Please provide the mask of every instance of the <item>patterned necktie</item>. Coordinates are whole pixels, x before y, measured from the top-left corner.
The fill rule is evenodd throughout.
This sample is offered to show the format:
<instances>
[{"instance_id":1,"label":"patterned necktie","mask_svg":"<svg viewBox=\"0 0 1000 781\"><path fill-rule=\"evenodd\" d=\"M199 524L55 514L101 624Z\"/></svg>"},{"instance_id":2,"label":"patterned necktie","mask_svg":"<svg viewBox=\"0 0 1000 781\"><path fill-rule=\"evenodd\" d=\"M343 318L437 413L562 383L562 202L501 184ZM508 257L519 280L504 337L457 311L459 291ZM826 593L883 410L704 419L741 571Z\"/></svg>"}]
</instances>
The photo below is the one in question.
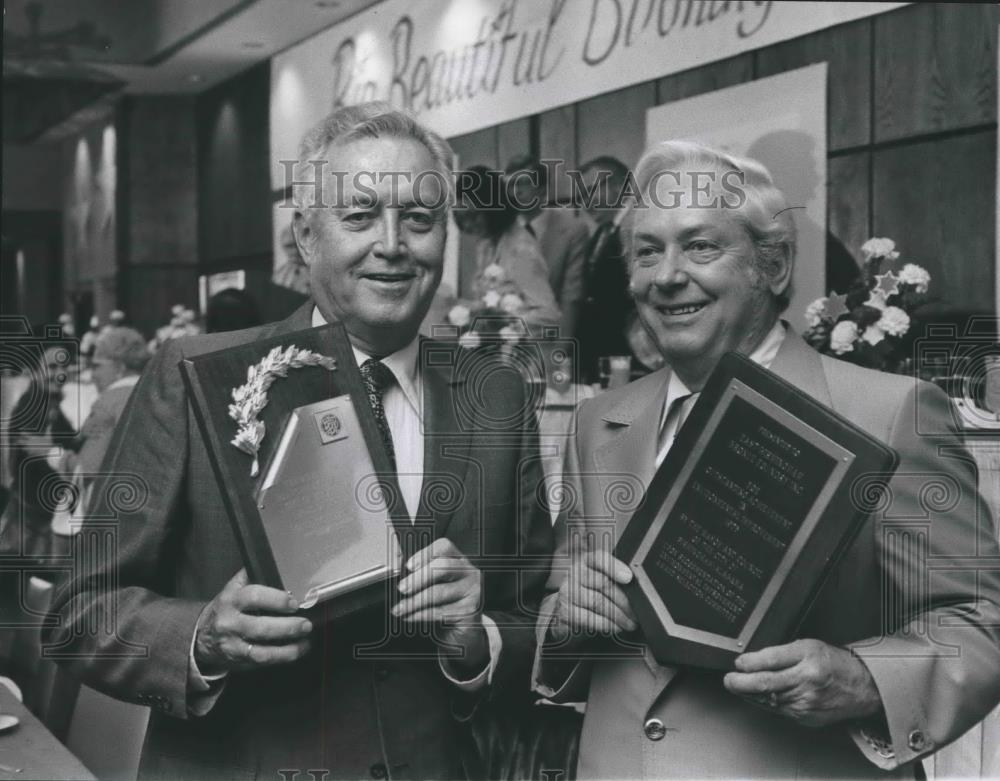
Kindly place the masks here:
<instances>
[{"instance_id":1,"label":"patterned necktie","mask_svg":"<svg viewBox=\"0 0 1000 781\"><path fill-rule=\"evenodd\" d=\"M365 385L366 393L390 461L393 471L396 471L396 464L393 440L386 416L383 404L383 393L395 382L395 378L391 370L380 361L374 358L369 358L359 367Z\"/></svg>"}]
</instances>

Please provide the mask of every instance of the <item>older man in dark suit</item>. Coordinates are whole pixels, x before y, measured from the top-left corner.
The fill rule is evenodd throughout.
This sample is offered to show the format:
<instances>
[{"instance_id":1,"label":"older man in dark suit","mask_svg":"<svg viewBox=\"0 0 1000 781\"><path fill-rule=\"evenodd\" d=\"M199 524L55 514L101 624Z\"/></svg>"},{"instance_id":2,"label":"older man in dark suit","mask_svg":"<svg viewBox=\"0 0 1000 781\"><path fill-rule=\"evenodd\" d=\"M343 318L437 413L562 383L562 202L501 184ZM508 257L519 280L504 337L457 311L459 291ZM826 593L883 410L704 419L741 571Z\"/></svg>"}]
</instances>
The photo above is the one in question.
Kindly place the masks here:
<instances>
[{"instance_id":1,"label":"older man in dark suit","mask_svg":"<svg viewBox=\"0 0 1000 781\"><path fill-rule=\"evenodd\" d=\"M55 600L62 622L48 637L85 681L117 697L154 707L140 774L166 778L276 778L299 771L334 777L453 777L462 773L454 709L526 680L534 638L524 611L536 600L548 566L551 533L543 501L536 499L540 472L533 418L519 377L498 369L483 388L450 368L421 362L417 331L442 275L450 149L439 137L383 103L339 109L305 135L296 172L294 232L311 277L312 301L284 322L238 332L177 340L163 347L137 387L108 451L105 472L141 478L146 501L121 509L112 489L98 490L90 515L117 519L118 558L111 562L86 561ZM345 325L363 375L372 386L376 418L388 428L405 504L412 518L433 519L434 541L408 560L392 616L384 608L314 627L285 592L250 584L176 366L181 358L337 320ZM308 183L332 173L342 184L322 189ZM90 633L87 627L115 617L114 631ZM439 495L443 484L456 487L450 500Z\"/></svg>"}]
</instances>

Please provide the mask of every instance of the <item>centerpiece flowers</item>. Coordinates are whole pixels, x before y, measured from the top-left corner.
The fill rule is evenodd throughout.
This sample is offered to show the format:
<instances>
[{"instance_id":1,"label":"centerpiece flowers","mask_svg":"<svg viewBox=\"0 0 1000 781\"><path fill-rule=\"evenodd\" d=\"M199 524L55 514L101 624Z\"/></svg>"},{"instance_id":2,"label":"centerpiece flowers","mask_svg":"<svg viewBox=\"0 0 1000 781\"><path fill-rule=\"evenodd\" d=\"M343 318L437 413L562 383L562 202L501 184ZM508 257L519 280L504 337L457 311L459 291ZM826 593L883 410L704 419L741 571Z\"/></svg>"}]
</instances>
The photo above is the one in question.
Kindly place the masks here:
<instances>
[{"instance_id":1,"label":"centerpiece flowers","mask_svg":"<svg viewBox=\"0 0 1000 781\"><path fill-rule=\"evenodd\" d=\"M448 312L448 323L459 330L458 344L463 348L473 349L489 343L512 347L529 335L528 329L521 315L525 307L525 302L516 285L507 278L507 274L499 264L494 263L485 267L476 282L477 299L457 302Z\"/></svg>"},{"instance_id":2,"label":"centerpiece flowers","mask_svg":"<svg viewBox=\"0 0 1000 781\"><path fill-rule=\"evenodd\" d=\"M833 292L812 302L805 310L805 318L809 327L803 337L820 352L863 366L890 372L907 373L911 364L910 341L906 337L911 328L913 313L926 302L931 278L925 269L913 263L898 264L900 254L890 238L871 238L861 246L864 260L859 278L846 293Z\"/></svg>"}]
</instances>

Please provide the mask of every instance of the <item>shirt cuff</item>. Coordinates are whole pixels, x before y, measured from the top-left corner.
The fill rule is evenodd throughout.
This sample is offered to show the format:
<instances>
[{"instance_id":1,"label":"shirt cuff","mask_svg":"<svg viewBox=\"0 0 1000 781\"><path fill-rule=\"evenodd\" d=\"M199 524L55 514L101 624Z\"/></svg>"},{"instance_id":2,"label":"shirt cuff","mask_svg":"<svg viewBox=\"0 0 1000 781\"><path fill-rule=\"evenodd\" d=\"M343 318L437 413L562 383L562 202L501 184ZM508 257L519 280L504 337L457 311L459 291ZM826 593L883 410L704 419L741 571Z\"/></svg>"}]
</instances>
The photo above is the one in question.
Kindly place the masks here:
<instances>
[{"instance_id":1,"label":"shirt cuff","mask_svg":"<svg viewBox=\"0 0 1000 781\"><path fill-rule=\"evenodd\" d=\"M850 736L866 758L882 770L892 770L899 766L895 753L891 743L886 736L880 735L867 728L854 727L849 730Z\"/></svg>"},{"instance_id":2,"label":"shirt cuff","mask_svg":"<svg viewBox=\"0 0 1000 781\"><path fill-rule=\"evenodd\" d=\"M188 674L187 684L188 688L187 706L189 714L198 717L206 715L214 706L225 686L226 673L210 675L203 675L198 668L195 658L194 650L197 632L192 637L189 651Z\"/></svg>"},{"instance_id":3,"label":"shirt cuff","mask_svg":"<svg viewBox=\"0 0 1000 781\"><path fill-rule=\"evenodd\" d=\"M460 690L466 693L475 693L492 684L494 673L497 666L502 648L502 640L499 630L492 618L486 615L482 615L482 623L487 635L489 651L489 661L486 667L476 676L467 680L458 680L449 673L443 657L439 651L438 658L439 666L446 679Z\"/></svg>"}]
</instances>

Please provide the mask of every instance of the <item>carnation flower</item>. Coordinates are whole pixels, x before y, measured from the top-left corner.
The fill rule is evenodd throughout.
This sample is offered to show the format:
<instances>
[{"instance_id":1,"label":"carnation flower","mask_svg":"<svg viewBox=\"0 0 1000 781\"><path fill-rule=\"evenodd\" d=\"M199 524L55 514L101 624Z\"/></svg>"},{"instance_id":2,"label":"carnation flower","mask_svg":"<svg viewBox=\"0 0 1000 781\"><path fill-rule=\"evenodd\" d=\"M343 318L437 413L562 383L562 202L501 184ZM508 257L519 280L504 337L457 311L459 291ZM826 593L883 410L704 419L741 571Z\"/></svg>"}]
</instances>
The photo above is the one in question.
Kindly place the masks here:
<instances>
[{"instance_id":1,"label":"carnation flower","mask_svg":"<svg viewBox=\"0 0 1000 781\"><path fill-rule=\"evenodd\" d=\"M931 276L923 267L915 264L909 263L904 265L898 275L899 281L902 283L914 286L917 293L926 293L928 289Z\"/></svg>"},{"instance_id":2,"label":"carnation flower","mask_svg":"<svg viewBox=\"0 0 1000 781\"><path fill-rule=\"evenodd\" d=\"M853 343L858 339L858 327L856 323L849 320L845 320L836 324L832 330L830 336L830 348L838 355L853 351Z\"/></svg>"},{"instance_id":3,"label":"carnation flower","mask_svg":"<svg viewBox=\"0 0 1000 781\"><path fill-rule=\"evenodd\" d=\"M504 269L498 263L492 263L485 267L482 273L485 280L492 282L500 282L504 280L506 276Z\"/></svg>"},{"instance_id":4,"label":"carnation flower","mask_svg":"<svg viewBox=\"0 0 1000 781\"><path fill-rule=\"evenodd\" d=\"M898 258L899 254L895 249L895 244L893 240L886 238L871 238L862 245L861 249L866 261L874 257L883 257L893 261Z\"/></svg>"},{"instance_id":5,"label":"carnation flower","mask_svg":"<svg viewBox=\"0 0 1000 781\"><path fill-rule=\"evenodd\" d=\"M178 316L182 314L184 310L184 306L181 304L175 304L171 309L171 315Z\"/></svg>"},{"instance_id":6,"label":"carnation flower","mask_svg":"<svg viewBox=\"0 0 1000 781\"><path fill-rule=\"evenodd\" d=\"M473 349L478 347L481 345L482 341L481 335L474 331L470 331L461 335L458 340L459 346L466 349Z\"/></svg>"},{"instance_id":7,"label":"carnation flower","mask_svg":"<svg viewBox=\"0 0 1000 781\"><path fill-rule=\"evenodd\" d=\"M457 304L449 310L447 317L449 322L453 325L460 328L467 326L471 319L471 313L468 307L461 304Z\"/></svg>"},{"instance_id":8,"label":"carnation flower","mask_svg":"<svg viewBox=\"0 0 1000 781\"><path fill-rule=\"evenodd\" d=\"M864 333L861 337L862 340L872 346L874 346L881 342L885 337L885 332L876 325L871 325L866 328Z\"/></svg>"},{"instance_id":9,"label":"carnation flower","mask_svg":"<svg viewBox=\"0 0 1000 781\"><path fill-rule=\"evenodd\" d=\"M815 327L819 325L825 315L828 297L822 297L815 300L808 305L805 311L805 320L810 327Z\"/></svg>"},{"instance_id":10,"label":"carnation flower","mask_svg":"<svg viewBox=\"0 0 1000 781\"><path fill-rule=\"evenodd\" d=\"M905 311L898 307L890 306L884 310L880 319L876 325L888 334L894 336L901 336L909 330L910 324L910 318Z\"/></svg>"},{"instance_id":11,"label":"carnation flower","mask_svg":"<svg viewBox=\"0 0 1000 781\"><path fill-rule=\"evenodd\" d=\"M507 325L500 329L499 335L503 341L513 344L519 341L522 335L518 329L510 325Z\"/></svg>"},{"instance_id":12,"label":"carnation flower","mask_svg":"<svg viewBox=\"0 0 1000 781\"><path fill-rule=\"evenodd\" d=\"M501 296L496 290L489 290L483 295L482 300L484 304L487 308L495 308L499 306L501 300Z\"/></svg>"},{"instance_id":13,"label":"carnation flower","mask_svg":"<svg viewBox=\"0 0 1000 781\"><path fill-rule=\"evenodd\" d=\"M875 289L870 292L869 298L865 301L865 305L880 310L885 310L887 306L886 299L883 293L879 289Z\"/></svg>"},{"instance_id":14,"label":"carnation flower","mask_svg":"<svg viewBox=\"0 0 1000 781\"><path fill-rule=\"evenodd\" d=\"M515 314L519 312L523 305L523 299L517 294L513 293L509 293L502 296L500 303L501 310L508 314Z\"/></svg>"},{"instance_id":15,"label":"carnation flower","mask_svg":"<svg viewBox=\"0 0 1000 781\"><path fill-rule=\"evenodd\" d=\"M109 318L110 321L117 324L123 322L125 319L125 314L122 310L116 309L110 313Z\"/></svg>"}]
</instances>

